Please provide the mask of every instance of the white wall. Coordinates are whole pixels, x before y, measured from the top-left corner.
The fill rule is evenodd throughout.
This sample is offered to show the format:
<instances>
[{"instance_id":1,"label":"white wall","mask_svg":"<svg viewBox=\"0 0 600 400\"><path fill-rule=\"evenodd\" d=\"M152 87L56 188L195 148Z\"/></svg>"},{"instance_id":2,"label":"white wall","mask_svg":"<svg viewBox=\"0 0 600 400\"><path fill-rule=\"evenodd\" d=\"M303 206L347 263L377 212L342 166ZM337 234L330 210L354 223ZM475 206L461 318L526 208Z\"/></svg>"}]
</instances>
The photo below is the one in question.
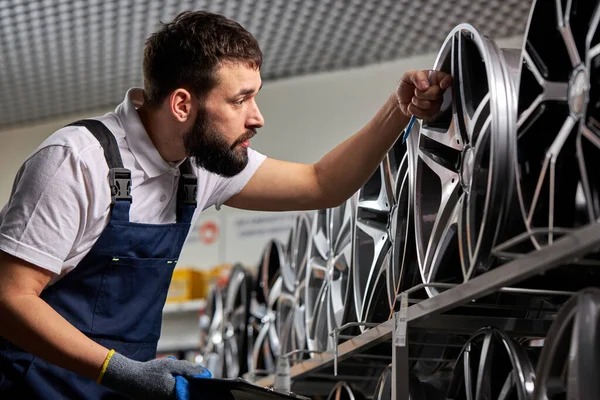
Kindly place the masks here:
<instances>
[{"instance_id":1,"label":"white wall","mask_svg":"<svg viewBox=\"0 0 600 400\"><path fill-rule=\"evenodd\" d=\"M427 69L433 65L435 53L357 69L308 76L266 83L256 99L267 122L253 141L253 148L271 157L299 162L315 162L329 150L359 130L371 117L392 92L403 72L410 69ZM244 221L258 214L273 215L265 213L245 212L224 207L220 213L209 209L200 223L213 219L220 227L220 240L210 245L205 245L193 238L185 247L180 264L189 264L205 267L224 262L242 262L253 265L257 263L264 244L269 237L285 238L287 234L278 228L292 221L291 215L275 215L272 221L263 223L264 228L263 234L246 235L242 238L239 234ZM14 175L23 160L43 140L56 129L76 119L101 114L110 110L99 111L8 131L0 132L0 139L4 145L0 147L0 203L4 204L8 199ZM501 47L517 48L521 46L520 37L497 41Z\"/></svg>"}]
</instances>

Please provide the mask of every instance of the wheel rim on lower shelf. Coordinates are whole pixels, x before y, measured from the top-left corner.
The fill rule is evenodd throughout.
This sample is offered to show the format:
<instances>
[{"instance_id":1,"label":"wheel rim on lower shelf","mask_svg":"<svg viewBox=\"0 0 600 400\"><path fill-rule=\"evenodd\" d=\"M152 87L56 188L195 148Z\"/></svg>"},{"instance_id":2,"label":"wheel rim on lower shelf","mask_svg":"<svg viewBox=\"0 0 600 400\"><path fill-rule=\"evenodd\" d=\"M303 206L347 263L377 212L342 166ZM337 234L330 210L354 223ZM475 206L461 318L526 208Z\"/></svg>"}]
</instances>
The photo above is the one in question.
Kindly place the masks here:
<instances>
[{"instance_id":1,"label":"wheel rim on lower shelf","mask_svg":"<svg viewBox=\"0 0 600 400\"><path fill-rule=\"evenodd\" d=\"M251 358L251 371L254 375L271 374L275 372L275 365L276 359L281 353L281 346L277 332L276 321L276 312L281 294L282 282L281 277L277 277L273 285L270 289L265 311L263 315L252 315L253 322L251 336L249 333L249 358Z\"/></svg>"},{"instance_id":2,"label":"wheel rim on lower shelf","mask_svg":"<svg viewBox=\"0 0 600 400\"><path fill-rule=\"evenodd\" d=\"M285 264L285 256L284 245L279 240L273 239L266 244L262 254L261 260L258 267L257 279L255 292L257 303L266 304L269 297L269 290L273 285L275 280L280 274L281 267Z\"/></svg>"},{"instance_id":3,"label":"wheel rim on lower shelf","mask_svg":"<svg viewBox=\"0 0 600 400\"><path fill-rule=\"evenodd\" d=\"M226 377L233 378L238 377L247 372L248 368L246 361L246 356L248 349L247 335L246 334L249 314L251 283L249 275L243 266L239 265L235 265L231 272L227 286L223 309L224 313L224 335L223 339L225 344L224 353L224 365L226 373Z\"/></svg>"},{"instance_id":4,"label":"wheel rim on lower shelf","mask_svg":"<svg viewBox=\"0 0 600 400\"><path fill-rule=\"evenodd\" d=\"M283 278L283 287L277 310L277 323L279 336L281 341L283 354L298 350L302 351L306 349L305 308L305 287L307 256L307 249L311 232L311 214L302 212L297 215L289 235L286 255L285 272L282 277L287 276L288 284ZM292 362L303 358L303 355L299 354L291 358Z\"/></svg>"},{"instance_id":5,"label":"wheel rim on lower shelf","mask_svg":"<svg viewBox=\"0 0 600 400\"><path fill-rule=\"evenodd\" d=\"M534 1L527 29L521 58L516 61L519 74L519 91L517 145L518 156L517 181L517 192L522 218L534 249L552 243L563 233L596 220L600 217L600 154L600 33L598 29L600 10L596 1ZM531 251L531 246L523 251Z\"/></svg>"},{"instance_id":6,"label":"wheel rim on lower shelf","mask_svg":"<svg viewBox=\"0 0 600 400\"><path fill-rule=\"evenodd\" d=\"M538 364L536 372L535 400L553 400L566 399L590 400L600 398L600 386L598 380L598 367L600 363L600 290L596 288L588 288L580 292L564 304L556 317L547 335Z\"/></svg>"},{"instance_id":7,"label":"wheel rim on lower shelf","mask_svg":"<svg viewBox=\"0 0 600 400\"><path fill-rule=\"evenodd\" d=\"M248 341L248 348L247 361L251 374L258 375L273 373L274 369L274 360L279 355L280 345L275 324L277 304L281 291L282 280L279 274L281 267L285 262L284 246L279 240L273 239L265 245L258 268L257 279L254 292L250 302L250 314L247 333Z\"/></svg>"},{"instance_id":8,"label":"wheel rim on lower shelf","mask_svg":"<svg viewBox=\"0 0 600 400\"><path fill-rule=\"evenodd\" d=\"M210 320L205 337L202 356L203 360L202 365L209 369L215 378L223 378L224 364L223 365L224 356L224 328L223 324L224 314L223 306L224 308L222 290L218 285L214 285L209 293L207 297L207 305L206 309L209 316Z\"/></svg>"},{"instance_id":9,"label":"wheel rim on lower shelf","mask_svg":"<svg viewBox=\"0 0 600 400\"><path fill-rule=\"evenodd\" d=\"M483 328L474 334L464 347L455 365L451 380L446 397L456 400L472 400L487 399L510 400L528 400L532 398L535 379L534 371L530 361L524 350L502 331L494 328Z\"/></svg>"},{"instance_id":10,"label":"wheel rim on lower shelf","mask_svg":"<svg viewBox=\"0 0 600 400\"><path fill-rule=\"evenodd\" d=\"M316 213L313 220L311 237L307 257L305 298L306 304L306 316L305 320L308 350L315 352L322 352L334 347L331 331L342 326L348 312L350 279L352 258L352 239L354 219L354 212L357 195L355 194L343 204L338 207L320 210Z\"/></svg>"},{"instance_id":11,"label":"wheel rim on lower shelf","mask_svg":"<svg viewBox=\"0 0 600 400\"><path fill-rule=\"evenodd\" d=\"M421 126L416 147L414 212L417 252L422 278L425 283L438 282L460 283L489 268L492 260L491 251L503 225L513 186L516 112L516 99L513 83L500 49L469 24L460 24L449 34L434 64L434 69L452 74L453 86L445 91L441 112ZM433 296L439 292L434 288L427 288L428 295Z\"/></svg>"}]
</instances>

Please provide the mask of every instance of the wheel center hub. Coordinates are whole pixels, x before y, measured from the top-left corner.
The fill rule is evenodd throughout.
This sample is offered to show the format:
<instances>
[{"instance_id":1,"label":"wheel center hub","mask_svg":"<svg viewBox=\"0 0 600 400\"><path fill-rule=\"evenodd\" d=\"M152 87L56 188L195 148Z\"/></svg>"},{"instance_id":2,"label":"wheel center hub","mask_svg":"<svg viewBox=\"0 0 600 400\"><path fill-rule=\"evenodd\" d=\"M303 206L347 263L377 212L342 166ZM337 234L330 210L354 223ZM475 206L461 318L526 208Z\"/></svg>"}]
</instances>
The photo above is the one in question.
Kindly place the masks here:
<instances>
[{"instance_id":1,"label":"wheel center hub","mask_svg":"<svg viewBox=\"0 0 600 400\"><path fill-rule=\"evenodd\" d=\"M472 180L474 168L474 152L472 147L467 147L463 153L462 158L462 162L460 174L462 186L466 189L469 188Z\"/></svg>"},{"instance_id":2,"label":"wheel center hub","mask_svg":"<svg viewBox=\"0 0 600 400\"><path fill-rule=\"evenodd\" d=\"M588 75L585 67L581 67L574 70L569 81L568 98L570 110L572 113L579 117L583 116L584 109L587 102L588 94L589 90Z\"/></svg>"},{"instance_id":3,"label":"wheel center hub","mask_svg":"<svg viewBox=\"0 0 600 400\"><path fill-rule=\"evenodd\" d=\"M327 261L326 266L327 274L326 272L327 278L327 279L331 280L333 278L335 267L335 261L333 256L330 256Z\"/></svg>"}]
</instances>

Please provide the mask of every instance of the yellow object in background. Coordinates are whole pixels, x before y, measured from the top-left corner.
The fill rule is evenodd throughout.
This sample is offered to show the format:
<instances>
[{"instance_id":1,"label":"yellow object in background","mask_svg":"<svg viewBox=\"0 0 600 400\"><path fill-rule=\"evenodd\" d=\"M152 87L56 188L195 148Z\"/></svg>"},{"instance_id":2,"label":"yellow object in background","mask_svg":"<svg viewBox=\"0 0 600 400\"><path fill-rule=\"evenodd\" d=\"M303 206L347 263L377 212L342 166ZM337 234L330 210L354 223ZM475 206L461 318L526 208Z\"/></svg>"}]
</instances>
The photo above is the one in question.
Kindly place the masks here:
<instances>
[{"instance_id":1,"label":"yellow object in background","mask_svg":"<svg viewBox=\"0 0 600 400\"><path fill-rule=\"evenodd\" d=\"M218 284L222 286L226 284L232 265L230 264L221 264L209 269L202 269L191 267L177 267L173 273L166 301L168 303L176 303L199 299L205 299L213 285Z\"/></svg>"},{"instance_id":2,"label":"yellow object in background","mask_svg":"<svg viewBox=\"0 0 600 400\"><path fill-rule=\"evenodd\" d=\"M192 278L193 272L191 268L183 267L185 268L176 268L173 273L167 296L166 303L172 303L191 300L192 296Z\"/></svg>"},{"instance_id":3,"label":"yellow object in background","mask_svg":"<svg viewBox=\"0 0 600 400\"><path fill-rule=\"evenodd\" d=\"M192 278L191 282L192 286L191 291L191 297L194 299L201 299L206 298L210 285L210 272L198 269L192 269Z\"/></svg>"}]
</instances>

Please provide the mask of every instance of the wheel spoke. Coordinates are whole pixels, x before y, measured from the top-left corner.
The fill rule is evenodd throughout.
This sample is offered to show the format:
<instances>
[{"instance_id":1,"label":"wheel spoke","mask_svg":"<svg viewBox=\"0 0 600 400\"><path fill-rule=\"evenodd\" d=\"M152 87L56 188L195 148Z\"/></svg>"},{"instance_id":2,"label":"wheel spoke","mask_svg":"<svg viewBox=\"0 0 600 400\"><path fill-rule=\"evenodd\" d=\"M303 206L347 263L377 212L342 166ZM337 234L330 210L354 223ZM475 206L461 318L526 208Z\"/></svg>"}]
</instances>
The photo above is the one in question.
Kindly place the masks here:
<instances>
[{"instance_id":1,"label":"wheel spoke","mask_svg":"<svg viewBox=\"0 0 600 400\"><path fill-rule=\"evenodd\" d=\"M471 346L467 345L469 346L465 351L463 355L463 367L465 391L466 399L469 400L474 400L473 393L473 386L471 366Z\"/></svg>"},{"instance_id":2,"label":"wheel spoke","mask_svg":"<svg viewBox=\"0 0 600 400\"><path fill-rule=\"evenodd\" d=\"M487 118L480 130L481 134L478 136L476 146L475 144L474 164L480 166L479 170L473 172L471 179L471 184L467 193L463 210L466 214L467 225L463 230L466 234L468 254L468 265L473 266L478 257L487 229L486 223L490 209L490 200L488 182L492 180L493 164L493 160L490 159L488 165L483 165L483 160L490 150L488 143L484 143L484 140L488 140L487 135L491 125L491 118ZM481 193L485 193L484 203L477 202L475 197ZM486 175L485 186L481 187L478 177ZM478 221L475 216L478 210L482 210L481 221ZM470 206L474 203L474 207ZM469 277L471 272L468 272Z\"/></svg>"},{"instance_id":3,"label":"wheel spoke","mask_svg":"<svg viewBox=\"0 0 600 400\"><path fill-rule=\"evenodd\" d=\"M479 104L476 109L473 116L472 120L469 124L469 131L467 132L470 144L477 143L481 134L485 132L491 124L490 103L490 93L488 92ZM479 146L475 145L475 149Z\"/></svg>"},{"instance_id":4,"label":"wheel spoke","mask_svg":"<svg viewBox=\"0 0 600 400\"><path fill-rule=\"evenodd\" d=\"M512 382L514 381L513 376L513 371L509 372L507 377L505 380L497 400L508 400L510 395L511 395L514 383Z\"/></svg>"},{"instance_id":5,"label":"wheel spoke","mask_svg":"<svg viewBox=\"0 0 600 400\"><path fill-rule=\"evenodd\" d=\"M448 244L444 237L451 231L451 221L456 219L456 208L459 198L460 187L458 174L443 167L425 154L420 152L421 158L440 179L442 188L440 204L436 215L436 219L429 238L425 258L425 266L424 277L429 283L436 271L437 266L433 265L433 261L441 255L440 251L443 246Z\"/></svg>"},{"instance_id":6,"label":"wheel spoke","mask_svg":"<svg viewBox=\"0 0 600 400\"><path fill-rule=\"evenodd\" d=\"M426 282L435 282L437 274L442 262L443 257L449 249L453 238L456 234L456 230L460 219L461 205L464 198L464 193L456 200L451 200L455 207L447 207L443 212L450 211L449 215L439 213L432 231L425 259L426 265L425 276Z\"/></svg>"},{"instance_id":7,"label":"wheel spoke","mask_svg":"<svg viewBox=\"0 0 600 400\"><path fill-rule=\"evenodd\" d=\"M309 326L308 336L315 344L315 348L319 350L324 350L321 345L320 341L324 334L326 335L327 325L327 308L328 287L327 285L323 285L316 299L312 315L313 318Z\"/></svg>"},{"instance_id":8,"label":"wheel spoke","mask_svg":"<svg viewBox=\"0 0 600 400\"><path fill-rule=\"evenodd\" d=\"M334 240L333 253L334 256L338 256L343 252L349 250L349 247L351 251L352 235L352 225L353 221L349 216L345 216ZM347 260L351 260L348 257Z\"/></svg>"},{"instance_id":9,"label":"wheel spoke","mask_svg":"<svg viewBox=\"0 0 600 400\"><path fill-rule=\"evenodd\" d=\"M562 0L556 0L558 28L563 39L572 66L575 67L581 63L581 60L570 25L569 20L571 12L572 0L567 0L566 8L563 15L562 4Z\"/></svg>"},{"instance_id":10,"label":"wheel spoke","mask_svg":"<svg viewBox=\"0 0 600 400\"><path fill-rule=\"evenodd\" d=\"M325 275L327 270L326 263L325 261L319 258L311 258L310 262L311 274L310 278L312 279L316 279L321 280L325 279Z\"/></svg>"},{"instance_id":11,"label":"wheel spoke","mask_svg":"<svg viewBox=\"0 0 600 400\"><path fill-rule=\"evenodd\" d=\"M471 84L468 73L469 63L467 60L468 56L466 45L466 41L463 33L459 31L456 34L452 46L452 64L453 76L458 78L454 85L455 89L453 90L454 98L454 103L456 110L456 119L458 126L458 133L461 137L463 141L468 141L466 135L470 127L469 127L471 118L469 106L467 103L467 91Z\"/></svg>"},{"instance_id":12,"label":"wheel spoke","mask_svg":"<svg viewBox=\"0 0 600 400\"><path fill-rule=\"evenodd\" d=\"M524 60L526 63L526 67L531 71L539 85L543 90L539 102L548 101L568 101L568 90L569 86L568 82L557 82L549 81L545 79L534 61L527 51L524 54ZM532 110L527 114L531 114Z\"/></svg>"},{"instance_id":13,"label":"wheel spoke","mask_svg":"<svg viewBox=\"0 0 600 400\"><path fill-rule=\"evenodd\" d=\"M389 250L391 245L387 231L374 228L357 220L355 227L365 233L372 238L373 254L370 265L361 264L360 262L356 263L357 272L358 290L360 292L357 299L358 301L357 307L359 311L365 307L364 300L370 291L372 291L378 270L382 263L383 258ZM371 243L363 243L363 246L371 245ZM356 250L360 251L360 247Z\"/></svg>"},{"instance_id":14,"label":"wheel spoke","mask_svg":"<svg viewBox=\"0 0 600 400\"><path fill-rule=\"evenodd\" d=\"M599 215L599 210L595 209L592 194L590 187L588 175L585 160L585 155L583 151L582 143L582 139L583 135L577 135L576 147L577 159L580 173L581 177L581 183L583 191L585 198L585 202L587 214L590 221L593 221L597 218L594 216Z\"/></svg>"},{"instance_id":15,"label":"wheel spoke","mask_svg":"<svg viewBox=\"0 0 600 400\"><path fill-rule=\"evenodd\" d=\"M365 293L364 305L361 315L366 319L369 313L373 311L372 309L378 305L376 300L382 294L377 291L384 289L382 282L384 282L389 264L389 252L384 261L388 265L384 266L375 272L372 280L373 282L370 286L369 290Z\"/></svg>"},{"instance_id":16,"label":"wheel spoke","mask_svg":"<svg viewBox=\"0 0 600 400\"><path fill-rule=\"evenodd\" d=\"M596 7L592 18L590 22L588 31L586 37L586 49L588 49L587 60L588 62L593 58L599 54L600 54L600 43L593 44L594 37L600 23L600 7Z\"/></svg>"},{"instance_id":17,"label":"wheel spoke","mask_svg":"<svg viewBox=\"0 0 600 400\"><path fill-rule=\"evenodd\" d=\"M328 253L328 241L325 230L318 229L314 235L312 239L313 243L313 246L317 251L321 259L327 259Z\"/></svg>"},{"instance_id":18,"label":"wheel spoke","mask_svg":"<svg viewBox=\"0 0 600 400\"><path fill-rule=\"evenodd\" d=\"M492 399L491 386L491 369L493 361L494 351L492 344L492 333L490 332L485 335L481 350L479 363L475 399Z\"/></svg>"},{"instance_id":19,"label":"wheel spoke","mask_svg":"<svg viewBox=\"0 0 600 400\"><path fill-rule=\"evenodd\" d=\"M330 293L331 299L331 308L335 322L335 326L337 327L341 326L344 313L345 309L344 307L345 305L343 293L346 282L342 279L337 279L331 281L331 289Z\"/></svg>"},{"instance_id":20,"label":"wheel spoke","mask_svg":"<svg viewBox=\"0 0 600 400\"><path fill-rule=\"evenodd\" d=\"M551 203L550 212L553 216L548 218L550 223L553 219L554 183L554 165L559 154L564 144L571 132L576 122L573 117L569 116L564 123L549 149L548 149L536 187L527 220L527 224L531 225L544 182L546 178L546 174L551 163L552 163L550 175L551 174L549 199Z\"/></svg>"},{"instance_id":21,"label":"wheel spoke","mask_svg":"<svg viewBox=\"0 0 600 400\"><path fill-rule=\"evenodd\" d=\"M421 128L420 134L426 137L437 143L454 150L458 151L462 151L463 149L462 141L460 135L457 135L457 129L454 128L454 121L452 121L450 127L447 132L441 132L430 129L425 128Z\"/></svg>"},{"instance_id":22,"label":"wheel spoke","mask_svg":"<svg viewBox=\"0 0 600 400\"><path fill-rule=\"evenodd\" d=\"M441 160L437 159L433 154L427 151L419 150L419 156L422 161L437 175L440 180L442 188L442 197L447 192L449 187L458 184L458 173L455 171L440 163Z\"/></svg>"}]
</instances>

